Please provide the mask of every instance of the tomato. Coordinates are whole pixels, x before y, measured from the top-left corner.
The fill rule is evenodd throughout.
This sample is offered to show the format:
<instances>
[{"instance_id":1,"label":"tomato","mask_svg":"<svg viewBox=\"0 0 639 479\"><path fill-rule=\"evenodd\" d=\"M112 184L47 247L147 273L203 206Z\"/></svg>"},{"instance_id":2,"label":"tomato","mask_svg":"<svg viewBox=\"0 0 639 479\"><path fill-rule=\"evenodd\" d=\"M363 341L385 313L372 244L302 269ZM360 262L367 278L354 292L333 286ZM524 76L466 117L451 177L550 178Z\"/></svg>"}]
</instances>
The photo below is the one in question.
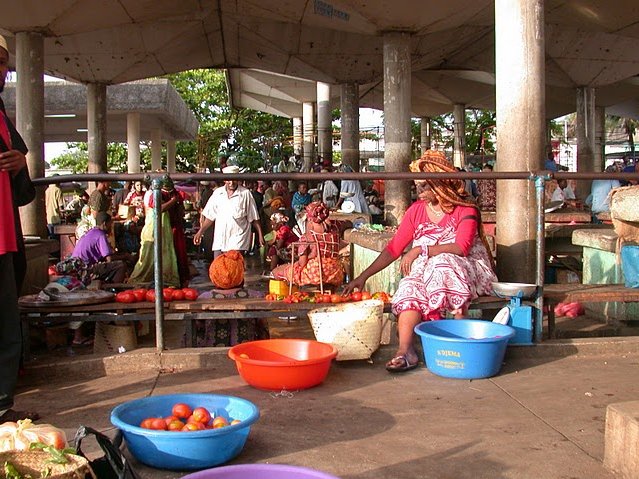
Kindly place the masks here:
<instances>
[{"instance_id":1,"label":"tomato","mask_svg":"<svg viewBox=\"0 0 639 479\"><path fill-rule=\"evenodd\" d=\"M170 288L164 288L163 291L163 300L166 302L171 302L173 299L173 293L174 289Z\"/></svg>"},{"instance_id":2,"label":"tomato","mask_svg":"<svg viewBox=\"0 0 639 479\"><path fill-rule=\"evenodd\" d=\"M338 294L331 294L330 297L330 302L333 303L341 303L342 301L342 296Z\"/></svg>"},{"instance_id":3,"label":"tomato","mask_svg":"<svg viewBox=\"0 0 639 479\"><path fill-rule=\"evenodd\" d=\"M167 424L167 430L172 431L182 431L184 427L184 423L180 420L176 419Z\"/></svg>"},{"instance_id":4,"label":"tomato","mask_svg":"<svg viewBox=\"0 0 639 479\"><path fill-rule=\"evenodd\" d=\"M172 291L172 300L175 301L181 301L185 299L185 294L182 290L178 289Z\"/></svg>"},{"instance_id":5,"label":"tomato","mask_svg":"<svg viewBox=\"0 0 639 479\"><path fill-rule=\"evenodd\" d=\"M115 298L116 302L123 303L134 303L136 300L135 295L129 291L123 291L118 293L117 293Z\"/></svg>"},{"instance_id":6,"label":"tomato","mask_svg":"<svg viewBox=\"0 0 639 479\"><path fill-rule=\"evenodd\" d=\"M182 431L186 432L189 431L194 431L203 430L205 429L205 425L201 423L195 422L189 422L184 425Z\"/></svg>"},{"instance_id":7,"label":"tomato","mask_svg":"<svg viewBox=\"0 0 639 479\"><path fill-rule=\"evenodd\" d=\"M134 294L136 301L137 302L142 302L146 300L146 290L144 289L137 289L130 291Z\"/></svg>"},{"instance_id":8,"label":"tomato","mask_svg":"<svg viewBox=\"0 0 639 479\"><path fill-rule=\"evenodd\" d=\"M148 289L145 294L145 298L147 302L155 302L155 290L153 289Z\"/></svg>"},{"instance_id":9,"label":"tomato","mask_svg":"<svg viewBox=\"0 0 639 479\"><path fill-rule=\"evenodd\" d=\"M140 426L141 428L150 429L151 429L152 422L154 418L145 418L145 419L141 421Z\"/></svg>"},{"instance_id":10,"label":"tomato","mask_svg":"<svg viewBox=\"0 0 639 479\"><path fill-rule=\"evenodd\" d=\"M265 296L265 300L268 301L276 301L276 296L278 295L272 294L266 294Z\"/></svg>"},{"instance_id":11,"label":"tomato","mask_svg":"<svg viewBox=\"0 0 639 479\"><path fill-rule=\"evenodd\" d=\"M193 288L184 288L181 290L185 293L184 294L185 299L190 301L195 300L198 298L199 294L197 290Z\"/></svg>"},{"instance_id":12,"label":"tomato","mask_svg":"<svg viewBox=\"0 0 639 479\"><path fill-rule=\"evenodd\" d=\"M151 422L151 429L160 430L165 430L167 429L167 425L163 418L153 418Z\"/></svg>"},{"instance_id":13,"label":"tomato","mask_svg":"<svg viewBox=\"0 0 639 479\"><path fill-rule=\"evenodd\" d=\"M377 299L382 301L385 303L389 303L390 301L390 296L385 292L377 292L372 295L372 299Z\"/></svg>"},{"instance_id":14,"label":"tomato","mask_svg":"<svg viewBox=\"0 0 639 479\"><path fill-rule=\"evenodd\" d=\"M361 300L368 300L372 298L372 297L371 293L366 291L362 291L361 294Z\"/></svg>"},{"instance_id":15,"label":"tomato","mask_svg":"<svg viewBox=\"0 0 639 479\"><path fill-rule=\"evenodd\" d=\"M350 299L353 301L361 301L362 297L362 293L360 292L352 292L350 295Z\"/></svg>"},{"instance_id":16,"label":"tomato","mask_svg":"<svg viewBox=\"0 0 639 479\"><path fill-rule=\"evenodd\" d=\"M229 422L222 416L218 416L213 419L212 426L214 428L219 428L224 427L229 425Z\"/></svg>"},{"instance_id":17,"label":"tomato","mask_svg":"<svg viewBox=\"0 0 639 479\"><path fill-rule=\"evenodd\" d=\"M211 415L207 409L203 407L198 407L194 409L191 417L196 421L204 424L208 424L208 423L211 419Z\"/></svg>"},{"instance_id":18,"label":"tomato","mask_svg":"<svg viewBox=\"0 0 639 479\"><path fill-rule=\"evenodd\" d=\"M172 422L176 420L179 420L179 418L173 415L172 415L164 418L165 422L167 425L167 426Z\"/></svg>"},{"instance_id":19,"label":"tomato","mask_svg":"<svg viewBox=\"0 0 639 479\"><path fill-rule=\"evenodd\" d=\"M233 419L230 423L230 425L233 425L241 423L241 420L237 419Z\"/></svg>"},{"instance_id":20,"label":"tomato","mask_svg":"<svg viewBox=\"0 0 639 479\"><path fill-rule=\"evenodd\" d=\"M172 415L177 417L178 418L186 419L190 417L192 414L192 410L187 404L183 403L176 403L172 408Z\"/></svg>"}]
</instances>

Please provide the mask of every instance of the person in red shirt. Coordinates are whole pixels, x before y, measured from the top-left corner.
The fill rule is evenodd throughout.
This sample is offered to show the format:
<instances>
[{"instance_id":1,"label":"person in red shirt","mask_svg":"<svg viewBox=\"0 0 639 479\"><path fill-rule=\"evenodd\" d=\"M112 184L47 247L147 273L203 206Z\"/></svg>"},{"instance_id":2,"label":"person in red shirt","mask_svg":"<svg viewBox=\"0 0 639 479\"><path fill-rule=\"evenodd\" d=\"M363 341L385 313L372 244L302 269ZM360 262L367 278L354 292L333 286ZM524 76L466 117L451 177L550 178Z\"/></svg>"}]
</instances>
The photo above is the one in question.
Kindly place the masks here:
<instances>
[{"instance_id":1,"label":"person in red shirt","mask_svg":"<svg viewBox=\"0 0 639 479\"><path fill-rule=\"evenodd\" d=\"M22 352L22 339L20 319L18 309L18 297L26 272L26 261L18 208L31 202L35 197L35 190L29 176L26 158L27 146L6 115L4 105L0 98L0 305L0 352L2 356L0 360L0 423L22 419L39 419L38 413L13 410L14 395ZM6 39L0 35L0 94L3 90L9 63L9 55Z\"/></svg>"},{"instance_id":2,"label":"person in red shirt","mask_svg":"<svg viewBox=\"0 0 639 479\"><path fill-rule=\"evenodd\" d=\"M418 366L418 357L413 345L413 328L422 321L441 319L444 312L449 311L457 318L462 318L466 315L470 301L474 298L492 293L492 282L497 280L486 240L481 227L481 216L473 200L468 199L464 181L456 179L428 180L415 181L419 198L406 212L393 239L367 269L347 285L345 293L363 289L368 278L385 268L401 256L410 244L401 260L400 267L403 276L392 299L392 311L398 319L399 346L395 357L386 364L386 369L391 372L407 371ZM442 152L427 150L421 158L411 163L410 168L412 172L456 172Z\"/></svg>"}]
</instances>

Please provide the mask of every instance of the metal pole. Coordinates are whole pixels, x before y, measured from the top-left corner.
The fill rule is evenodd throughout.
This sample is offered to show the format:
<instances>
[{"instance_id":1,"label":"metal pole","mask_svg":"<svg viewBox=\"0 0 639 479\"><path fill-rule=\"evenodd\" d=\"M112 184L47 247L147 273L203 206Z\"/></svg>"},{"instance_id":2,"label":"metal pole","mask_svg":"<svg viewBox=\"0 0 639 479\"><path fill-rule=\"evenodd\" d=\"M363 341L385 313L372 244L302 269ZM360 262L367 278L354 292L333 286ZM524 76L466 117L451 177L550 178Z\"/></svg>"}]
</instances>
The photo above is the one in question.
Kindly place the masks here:
<instances>
[{"instance_id":1,"label":"metal pole","mask_svg":"<svg viewBox=\"0 0 639 479\"><path fill-rule=\"evenodd\" d=\"M159 353L164 349L163 326L164 313L163 306L163 279L162 274L163 270L162 265L163 261L162 254L162 200L161 193L162 179L158 177L152 180L152 185L154 205L153 209L155 217L154 230L154 278L155 300L156 334L156 349Z\"/></svg>"},{"instance_id":2,"label":"metal pole","mask_svg":"<svg viewBox=\"0 0 639 479\"><path fill-rule=\"evenodd\" d=\"M542 338L544 310L543 293L543 287L545 280L545 210L544 206L545 194L545 176L535 176L536 198L537 216L536 247L536 261L538 294L535 302L536 306L536 315L534 327L534 343L540 343Z\"/></svg>"}]
</instances>

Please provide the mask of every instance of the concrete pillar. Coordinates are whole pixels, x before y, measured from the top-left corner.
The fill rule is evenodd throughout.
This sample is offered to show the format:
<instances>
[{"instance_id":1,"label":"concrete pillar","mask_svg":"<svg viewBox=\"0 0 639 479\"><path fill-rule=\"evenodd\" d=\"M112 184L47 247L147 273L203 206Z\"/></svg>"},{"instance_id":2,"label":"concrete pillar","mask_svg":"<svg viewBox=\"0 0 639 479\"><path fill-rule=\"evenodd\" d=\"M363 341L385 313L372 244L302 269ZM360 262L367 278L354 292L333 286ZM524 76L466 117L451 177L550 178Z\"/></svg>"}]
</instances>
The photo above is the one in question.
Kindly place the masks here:
<instances>
[{"instance_id":1,"label":"concrete pillar","mask_svg":"<svg viewBox=\"0 0 639 479\"><path fill-rule=\"evenodd\" d=\"M127 173L139 173L141 169L140 146L140 112L132 112L127 114Z\"/></svg>"},{"instance_id":2,"label":"concrete pillar","mask_svg":"<svg viewBox=\"0 0 639 479\"><path fill-rule=\"evenodd\" d=\"M15 62L17 75L16 96L16 128L23 138L29 151L27 155L27 163L31 178L41 178L45 176L44 146L44 40L42 34L29 32L16 33L16 55ZM36 197L34 201L20 209L23 234L47 238L45 203L44 198L45 188L37 188Z\"/></svg>"},{"instance_id":3,"label":"concrete pillar","mask_svg":"<svg viewBox=\"0 0 639 479\"><path fill-rule=\"evenodd\" d=\"M391 32L383 34L384 106L385 171L396 172L407 172L411 160L411 73L410 34L402 32ZM398 180L386 180L385 185L385 222L389 225L397 225L400 221L411 202L409 182Z\"/></svg>"},{"instance_id":4,"label":"concrete pillar","mask_svg":"<svg viewBox=\"0 0 639 479\"><path fill-rule=\"evenodd\" d=\"M161 130L157 128L151 131L151 170L156 171L162 169L162 153Z\"/></svg>"},{"instance_id":5,"label":"concrete pillar","mask_svg":"<svg viewBox=\"0 0 639 479\"><path fill-rule=\"evenodd\" d=\"M421 150L422 156L427 150L431 149L431 117L420 117L420 140Z\"/></svg>"},{"instance_id":6,"label":"concrete pillar","mask_svg":"<svg viewBox=\"0 0 639 479\"><path fill-rule=\"evenodd\" d=\"M293 146L295 154L302 154L303 150L303 128L302 117L293 117Z\"/></svg>"},{"instance_id":7,"label":"concrete pillar","mask_svg":"<svg viewBox=\"0 0 639 479\"><path fill-rule=\"evenodd\" d=\"M332 162L332 119L330 99L330 84L321 82L317 82L317 113L318 135L318 154L324 159L329 158Z\"/></svg>"},{"instance_id":8,"label":"concrete pillar","mask_svg":"<svg viewBox=\"0 0 639 479\"><path fill-rule=\"evenodd\" d=\"M495 0L496 129L497 135L497 171L530 171L543 169L545 138L544 0ZM527 180L497 180L497 226L496 230L497 248L497 275L501 281L536 283L536 201L534 184Z\"/></svg>"},{"instance_id":9,"label":"concrete pillar","mask_svg":"<svg viewBox=\"0 0 639 479\"><path fill-rule=\"evenodd\" d=\"M346 83L341 85L340 105L341 113L341 145L342 163L346 164L352 167L354 171L359 171L360 163L360 157L359 144L360 140L359 133L359 90L356 82Z\"/></svg>"},{"instance_id":10,"label":"concrete pillar","mask_svg":"<svg viewBox=\"0 0 639 479\"><path fill-rule=\"evenodd\" d=\"M595 106L595 139L594 162L594 172L601 172L605 170L605 153L606 139L605 118L606 116L605 111L605 107L601 107Z\"/></svg>"},{"instance_id":11,"label":"concrete pillar","mask_svg":"<svg viewBox=\"0 0 639 479\"><path fill-rule=\"evenodd\" d=\"M595 172L595 89L591 87L577 87L576 112L577 159L577 172ZM575 194L577 198L583 201L590 193L591 181L587 180L581 180L577 182Z\"/></svg>"},{"instance_id":12,"label":"concrete pillar","mask_svg":"<svg viewBox=\"0 0 639 479\"><path fill-rule=\"evenodd\" d=\"M312 102L303 102L303 161L302 172L310 172L313 162L315 149L314 132L314 106Z\"/></svg>"},{"instance_id":13,"label":"concrete pillar","mask_svg":"<svg viewBox=\"0 0 639 479\"><path fill-rule=\"evenodd\" d=\"M176 143L175 139L167 139L167 171L170 173L176 173Z\"/></svg>"},{"instance_id":14,"label":"concrete pillar","mask_svg":"<svg viewBox=\"0 0 639 479\"><path fill-rule=\"evenodd\" d=\"M454 123L454 136L453 159L453 163L455 167L464 168L465 166L465 105L461 104L455 104L453 109Z\"/></svg>"},{"instance_id":15,"label":"concrete pillar","mask_svg":"<svg viewBox=\"0 0 639 479\"><path fill-rule=\"evenodd\" d=\"M107 89L106 84L98 83L89 83L87 86L87 118L88 140L88 173L105 173L108 171L107 164Z\"/></svg>"}]
</instances>

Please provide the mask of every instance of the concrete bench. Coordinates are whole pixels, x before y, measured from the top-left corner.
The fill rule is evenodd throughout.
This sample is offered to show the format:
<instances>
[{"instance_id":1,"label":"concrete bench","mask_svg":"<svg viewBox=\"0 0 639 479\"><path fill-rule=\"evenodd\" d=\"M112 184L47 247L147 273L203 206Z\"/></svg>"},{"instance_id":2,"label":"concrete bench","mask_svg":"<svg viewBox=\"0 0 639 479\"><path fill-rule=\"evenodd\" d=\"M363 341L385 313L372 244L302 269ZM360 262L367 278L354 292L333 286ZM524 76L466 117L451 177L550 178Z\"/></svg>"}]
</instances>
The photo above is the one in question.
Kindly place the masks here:
<instances>
[{"instance_id":1,"label":"concrete bench","mask_svg":"<svg viewBox=\"0 0 639 479\"><path fill-rule=\"evenodd\" d=\"M639 477L639 442L639 401L623 402L607 406L605 432L605 442L604 465L624 479L635 479Z\"/></svg>"}]
</instances>

